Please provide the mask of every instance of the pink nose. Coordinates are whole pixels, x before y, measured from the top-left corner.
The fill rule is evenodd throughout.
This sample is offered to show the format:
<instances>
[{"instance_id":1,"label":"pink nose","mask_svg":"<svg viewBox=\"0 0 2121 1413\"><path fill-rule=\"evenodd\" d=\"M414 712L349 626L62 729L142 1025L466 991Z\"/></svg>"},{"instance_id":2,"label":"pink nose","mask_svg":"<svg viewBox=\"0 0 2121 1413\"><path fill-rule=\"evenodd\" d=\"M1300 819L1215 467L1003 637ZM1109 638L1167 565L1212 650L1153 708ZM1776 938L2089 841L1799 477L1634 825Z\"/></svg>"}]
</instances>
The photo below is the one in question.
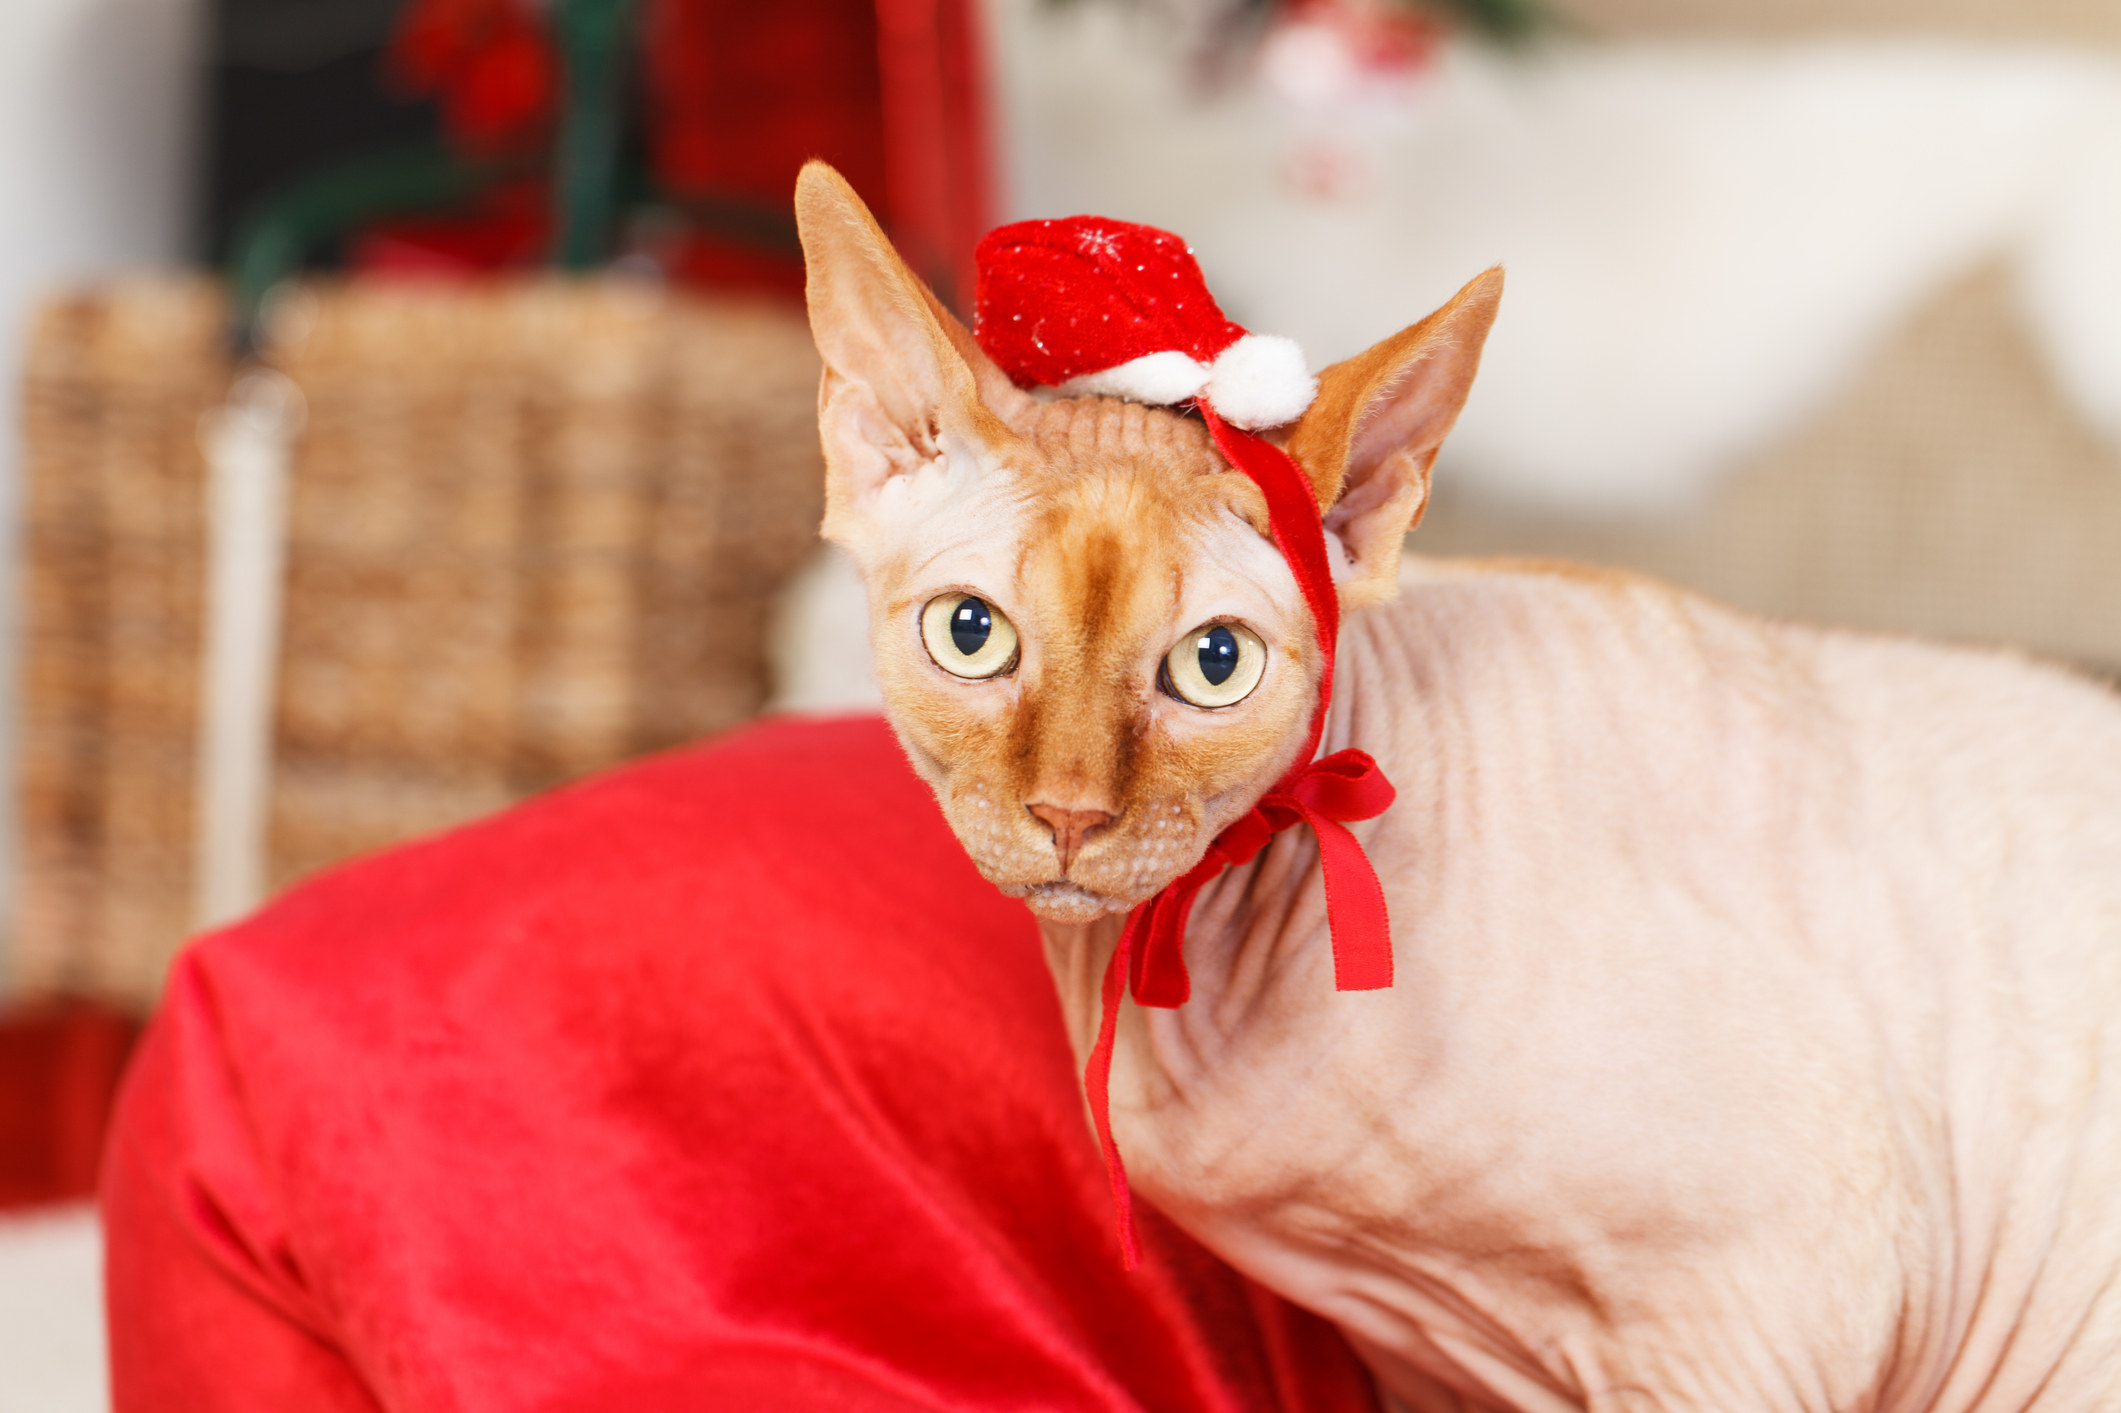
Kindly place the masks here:
<instances>
[{"instance_id":1,"label":"pink nose","mask_svg":"<svg viewBox=\"0 0 2121 1413\"><path fill-rule=\"evenodd\" d=\"M1096 809L1068 809L1041 803L1026 804L1029 812L1050 827L1061 869L1065 873L1089 832L1110 822L1115 816L1105 811Z\"/></svg>"}]
</instances>

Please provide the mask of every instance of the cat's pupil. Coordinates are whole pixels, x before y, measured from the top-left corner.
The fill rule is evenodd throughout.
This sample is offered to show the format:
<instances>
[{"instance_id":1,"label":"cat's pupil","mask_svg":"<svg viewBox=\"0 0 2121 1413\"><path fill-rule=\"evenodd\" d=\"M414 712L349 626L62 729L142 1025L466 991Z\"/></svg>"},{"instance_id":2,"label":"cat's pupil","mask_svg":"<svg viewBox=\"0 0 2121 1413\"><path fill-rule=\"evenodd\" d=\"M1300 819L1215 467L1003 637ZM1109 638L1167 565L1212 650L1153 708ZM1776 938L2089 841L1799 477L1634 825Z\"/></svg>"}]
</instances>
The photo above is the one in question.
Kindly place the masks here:
<instances>
[{"instance_id":1,"label":"cat's pupil","mask_svg":"<svg viewBox=\"0 0 2121 1413\"><path fill-rule=\"evenodd\" d=\"M952 642L960 653L967 657L975 656L986 644L991 634L993 621L991 611L985 603L977 598L967 597L960 602L950 616L950 631Z\"/></svg>"},{"instance_id":2,"label":"cat's pupil","mask_svg":"<svg viewBox=\"0 0 2121 1413\"><path fill-rule=\"evenodd\" d=\"M1238 663L1239 647L1236 637L1226 625L1215 625L1200 637L1197 646L1198 663L1203 677L1212 686L1220 686L1228 680L1234 672Z\"/></svg>"}]
</instances>

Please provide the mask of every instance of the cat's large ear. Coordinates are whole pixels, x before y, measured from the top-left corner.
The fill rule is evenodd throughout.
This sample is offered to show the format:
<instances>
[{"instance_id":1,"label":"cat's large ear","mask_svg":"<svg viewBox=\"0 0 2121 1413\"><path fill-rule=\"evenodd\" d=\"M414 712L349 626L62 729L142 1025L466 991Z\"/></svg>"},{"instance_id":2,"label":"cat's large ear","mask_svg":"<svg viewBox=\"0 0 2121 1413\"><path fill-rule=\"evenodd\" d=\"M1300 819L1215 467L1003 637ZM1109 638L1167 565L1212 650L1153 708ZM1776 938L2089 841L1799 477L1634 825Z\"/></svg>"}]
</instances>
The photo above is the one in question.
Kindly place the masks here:
<instances>
[{"instance_id":1,"label":"cat's large ear","mask_svg":"<svg viewBox=\"0 0 2121 1413\"><path fill-rule=\"evenodd\" d=\"M1287 449L1311 478L1329 532L1339 536L1351 566L1338 586L1344 608L1353 609L1388 600L1394 591L1402 539L1426 509L1432 465L1468 394L1504 285L1498 266L1472 279L1444 306L1420 322L1321 373L1318 397L1288 435Z\"/></svg>"},{"instance_id":2,"label":"cat's large ear","mask_svg":"<svg viewBox=\"0 0 2121 1413\"><path fill-rule=\"evenodd\" d=\"M794 201L806 263L806 293L811 326L824 366L820 394L820 426L827 465L827 502L823 533L862 558L873 498L886 482L936 460L947 437L977 449L993 448L1010 435L997 413L1024 397L984 355L966 329L907 267L853 188L828 164L811 160L800 172Z\"/></svg>"}]
</instances>

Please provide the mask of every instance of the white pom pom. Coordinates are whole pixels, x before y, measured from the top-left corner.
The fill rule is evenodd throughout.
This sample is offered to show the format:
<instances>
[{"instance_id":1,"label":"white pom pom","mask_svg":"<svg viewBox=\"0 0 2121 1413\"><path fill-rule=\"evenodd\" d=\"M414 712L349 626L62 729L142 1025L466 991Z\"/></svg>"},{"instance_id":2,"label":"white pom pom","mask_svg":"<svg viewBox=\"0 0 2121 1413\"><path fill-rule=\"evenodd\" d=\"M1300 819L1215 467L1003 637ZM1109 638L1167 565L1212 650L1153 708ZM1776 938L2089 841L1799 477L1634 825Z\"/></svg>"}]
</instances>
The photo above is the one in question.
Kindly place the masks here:
<instances>
[{"instance_id":1,"label":"white pom pom","mask_svg":"<svg viewBox=\"0 0 2121 1413\"><path fill-rule=\"evenodd\" d=\"M1147 354L1106 370L1072 378L1057 390L1068 396L1113 396L1150 405L1172 405L1196 397L1208 380L1209 369L1184 353L1174 350Z\"/></svg>"},{"instance_id":2,"label":"white pom pom","mask_svg":"<svg viewBox=\"0 0 2121 1413\"><path fill-rule=\"evenodd\" d=\"M1204 396L1226 422L1249 431L1279 426L1295 420L1307 409L1317 394L1318 382L1308 371L1302 348L1292 340L1279 336L1247 334L1225 349L1213 362Z\"/></svg>"}]
</instances>

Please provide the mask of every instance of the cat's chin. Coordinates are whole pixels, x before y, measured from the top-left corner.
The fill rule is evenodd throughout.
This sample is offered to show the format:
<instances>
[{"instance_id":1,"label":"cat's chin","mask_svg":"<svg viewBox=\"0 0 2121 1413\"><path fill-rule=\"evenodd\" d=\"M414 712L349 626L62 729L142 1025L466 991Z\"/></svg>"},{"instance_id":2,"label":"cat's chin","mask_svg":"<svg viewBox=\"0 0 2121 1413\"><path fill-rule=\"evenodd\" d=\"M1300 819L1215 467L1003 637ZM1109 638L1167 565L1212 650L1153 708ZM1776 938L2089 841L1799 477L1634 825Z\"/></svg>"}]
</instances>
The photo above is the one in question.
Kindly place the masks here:
<instances>
[{"instance_id":1,"label":"cat's chin","mask_svg":"<svg viewBox=\"0 0 2121 1413\"><path fill-rule=\"evenodd\" d=\"M1123 910L1128 906L1123 901L1067 882L1054 881L1031 886L1019 894L1031 909L1043 919L1062 924L1086 924L1110 912Z\"/></svg>"}]
</instances>

